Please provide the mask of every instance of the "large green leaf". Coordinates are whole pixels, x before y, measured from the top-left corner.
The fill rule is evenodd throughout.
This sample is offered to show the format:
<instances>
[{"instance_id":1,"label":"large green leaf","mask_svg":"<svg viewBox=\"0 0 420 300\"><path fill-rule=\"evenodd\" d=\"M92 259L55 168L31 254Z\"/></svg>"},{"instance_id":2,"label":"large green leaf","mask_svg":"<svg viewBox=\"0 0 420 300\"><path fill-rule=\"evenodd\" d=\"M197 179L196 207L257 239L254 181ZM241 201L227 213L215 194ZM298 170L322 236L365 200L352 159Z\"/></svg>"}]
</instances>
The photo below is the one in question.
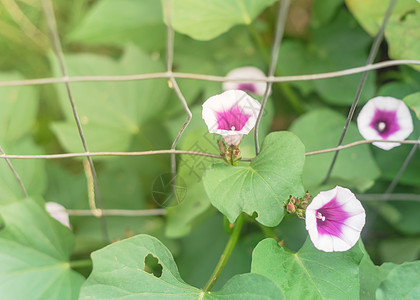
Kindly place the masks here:
<instances>
[{"instance_id":1,"label":"large green leaf","mask_svg":"<svg viewBox=\"0 0 420 300\"><path fill-rule=\"evenodd\" d=\"M376 299L411 299L413 300L418 299L420 292L420 281L418 280L420 276L420 261L415 261L417 262L405 263L396 267L390 272L386 280L384 280L378 289L376 293Z\"/></svg>"},{"instance_id":2,"label":"large green leaf","mask_svg":"<svg viewBox=\"0 0 420 300\"><path fill-rule=\"evenodd\" d=\"M227 31L232 27L239 24L251 24L254 19L267 7L278 0L174 0L172 1L162 0L163 4L168 6L171 16L172 26L177 31L188 35L197 40L209 40L214 38Z\"/></svg>"},{"instance_id":3,"label":"large green leaf","mask_svg":"<svg viewBox=\"0 0 420 300\"><path fill-rule=\"evenodd\" d=\"M284 212L283 205L290 195L301 196L304 192L301 179L304 161L304 147L300 140L293 134L289 132L275 132L270 134L265 138L259 155L247 166L234 167L223 163L214 165L207 170L203 177L203 182L211 203L233 223L242 211L252 215L255 211L258 215L256 220L267 226L275 226L279 224L283 217Z\"/></svg>"},{"instance_id":4,"label":"large green leaf","mask_svg":"<svg viewBox=\"0 0 420 300\"><path fill-rule=\"evenodd\" d=\"M92 256L94 264L93 271L82 288L80 299L204 299L218 299L226 297L230 299L281 299L282 292L268 279L263 276L256 277L252 274L246 274L235 276L218 292L206 294L199 289L189 285L182 280L172 256L168 249L157 239L147 235L139 235L134 237L115 243L93 253ZM156 261L154 270L149 263L150 259Z\"/></svg>"},{"instance_id":5,"label":"large green leaf","mask_svg":"<svg viewBox=\"0 0 420 300\"><path fill-rule=\"evenodd\" d=\"M388 42L389 48L389 57L396 59L420 59L420 20L419 16L420 12L420 5L414 1L410 0L397 1L387 25L385 29L385 36ZM383 20L386 11L389 5L390 1L378 0L362 1L364 0L345 0L349 9L354 15L358 21L365 29L369 34L374 35L378 32ZM419 69L419 65L414 67Z\"/></svg>"},{"instance_id":6,"label":"large green leaf","mask_svg":"<svg viewBox=\"0 0 420 300\"><path fill-rule=\"evenodd\" d=\"M74 243L73 237L70 230L49 216L40 206L30 199L26 199L6 206L2 206L0 212L6 226L0 232L0 292L2 299L78 299L79 290L85 278L70 269L69 257Z\"/></svg>"},{"instance_id":7,"label":"large green leaf","mask_svg":"<svg viewBox=\"0 0 420 300\"><path fill-rule=\"evenodd\" d=\"M294 122L290 129L294 133L300 138L305 145L307 152L312 151L336 147L346 119L340 114L328 109L316 109L302 116ZM350 188L356 188L362 192L371 186L379 175L379 170L375 163L368 145L361 145L353 148L341 150L332 173L330 182L344 185ZM306 188L310 190L321 184L325 177L333 157L335 153L332 152L328 153L308 156L304 167L303 180ZM345 144L363 139L354 124L350 124L345 138L343 144Z\"/></svg>"},{"instance_id":8,"label":"large green leaf","mask_svg":"<svg viewBox=\"0 0 420 300\"><path fill-rule=\"evenodd\" d=\"M73 42L78 42L86 44L102 44L122 46L129 42L135 43L137 45L146 50L155 50L162 49L165 44L165 27L162 18L162 10L160 1L156 0L121 0L117 1L111 0L101 0L92 7L82 21L69 35L68 39Z\"/></svg>"},{"instance_id":9,"label":"large green leaf","mask_svg":"<svg viewBox=\"0 0 420 300\"><path fill-rule=\"evenodd\" d=\"M358 299L359 295L359 264L363 256L359 243L349 251L343 252L326 253L316 249L308 237L304 245L297 253L293 253L279 246L274 239L266 239L260 242L254 250L252 257L252 261L251 272L264 275L271 279L284 291L286 299Z\"/></svg>"},{"instance_id":10,"label":"large green leaf","mask_svg":"<svg viewBox=\"0 0 420 300\"><path fill-rule=\"evenodd\" d=\"M142 126L155 117L164 106L166 102L169 90L165 80L148 80L125 82L109 82L77 83L71 84L72 93L90 150L95 151L123 151L127 149L133 136L142 132ZM132 46L128 46L119 62L98 55L88 54L74 54L66 57L69 76L96 75L124 75L148 73L162 71L163 67L161 64ZM61 107L66 117L66 122L54 123L52 128L67 151L76 152L83 150L65 88L61 85L59 90ZM53 66L56 75L60 74L57 63Z\"/></svg>"},{"instance_id":11,"label":"large green leaf","mask_svg":"<svg viewBox=\"0 0 420 300\"><path fill-rule=\"evenodd\" d=\"M330 72L363 65L367 62L367 53L366 49L372 39L357 26L357 22L347 13L342 10L332 22L319 27L312 30L311 38L306 42L295 40L285 40L280 48L277 69L281 75L293 75L312 74L326 72ZM291 84L299 88L301 92L309 96L311 92L316 92L327 102L336 105L349 105L353 102L356 90L361 78L361 74L320 80L310 81L292 82ZM375 95L375 74L371 72L368 77L359 102L365 102Z\"/></svg>"}]
</instances>

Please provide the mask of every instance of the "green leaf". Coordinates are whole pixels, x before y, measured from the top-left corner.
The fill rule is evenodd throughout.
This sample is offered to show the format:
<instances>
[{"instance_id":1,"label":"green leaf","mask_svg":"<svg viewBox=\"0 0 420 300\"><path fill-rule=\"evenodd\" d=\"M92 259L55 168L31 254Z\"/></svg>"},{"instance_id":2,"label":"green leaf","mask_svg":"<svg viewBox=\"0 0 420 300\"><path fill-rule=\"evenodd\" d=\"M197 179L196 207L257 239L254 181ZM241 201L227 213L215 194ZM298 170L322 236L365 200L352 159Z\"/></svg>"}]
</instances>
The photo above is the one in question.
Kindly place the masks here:
<instances>
[{"instance_id":1,"label":"green leaf","mask_svg":"<svg viewBox=\"0 0 420 300\"><path fill-rule=\"evenodd\" d=\"M295 40L285 40L280 48L277 69L281 75L294 75L311 74L335 71L363 65L367 62L367 53L366 49L372 40L362 29L357 26L357 22L347 12L341 11L331 22L312 30L311 38L306 42ZM356 90L361 78L361 74L320 80L299 82L291 82L292 85L300 89L303 94L308 95L312 92L316 92L320 95L322 99L331 104L338 105L349 105L353 102ZM370 72L359 101L362 103L374 96L375 90L375 74ZM348 43L349 39L353 42Z\"/></svg>"},{"instance_id":2,"label":"green leaf","mask_svg":"<svg viewBox=\"0 0 420 300\"><path fill-rule=\"evenodd\" d=\"M166 102L169 90L165 80L154 79L147 80L124 82L113 82L75 83L71 85L73 98L79 115L90 151L126 151L133 136L142 132L142 126L158 115ZM163 67L159 62L154 60L130 45L119 62L98 55L88 54L78 54L66 56L69 76L98 75L124 75L148 73L162 71ZM66 122L54 123L53 130L66 150L72 152L79 152L83 150L70 105L67 93L63 85L59 89L61 107L66 118ZM55 75L60 75L58 65L54 62Z\"/></svg>"},{"instance_id":3,"label":"green leaf","mask_svg":"<svg viewBox=\"0 0 420 300\"><path fill-rule=\"evenodd\" d=\"M121 299L129 297L133 299L150 299L158 297L160 299L219 299L225 297L232 299L281 299L281 291L268 279L262 276L257 277L252 274L246 274L235 276L219 291L207 295L199 289L189 285L182 280L172 256L168 249L156 238L146 235L139 235L134 237L115 243L93 253L93 271L83 286L81 292L80 299ZM156 261L155 269L151 270L146 261L147 257Z\"/></svg>"},{"instance_id":4,"label":"green leaf","mask_svg":"<svg viewBox=\"0 0 420 300\"><path fill-rule=\"evenodd\" d=\"M29 195L36 196L42 194L46 188L46 175L44 167L44 161L39 159L30 160L22 159L11 160L13 165L20 177ZM10 203L18 200L23 197L22 191L14 175L4 160L0 160L0 205ZM10 154L22 155L26 154L34 155L43 154L42 150L27 136L26 136L10 145L2 145L5 153Z\"/></svg>"},{"instance_id":5,"label":"green leaf","mask_svg":"<svg viewBox=\"0 0 420 300\"><path fill-rule=\"evenodd\" d=\"M301 196L304 192L301 176L305 158L304 153L304 148L300 140L293 134L289 132L276 132L268 135L264 141L259 155L247 166L234 167L226 164L215 164L206 171L203 177L203 182L211 203L233 223L242 211L252 216L255 211L258 215L257 221L266 226L275 226L279 224L283 217L284 212L283 205L290 195Z\"/></svg>"},{"instance_id":6,"label":"green leaf","mask_svg":"<svg viewBox=\"0 0 420 300\"><path fill-rule=\"evenodd\" d=\"M133 43L146 50L156 50L163 49L165 44L165 27L162 18L162 10L160 1L156 0L121 0L117 1L109 0L103 0L95 3L84 18L69 35L68 38L71 42L76 42L91 45L102 45L100 44L123 46L128 43Z\"/></svg>"},{"instance_id":7,"label":"green leaf","mask_svg":"<svg viewBox=\"0 0 420 300\"><path fill-rule=\"evenodd\" d=\"M345 122L345 118L337 112L327 109L317 109L305 114L296 120L289 129L298 136L304 144L307 152L329 148L336 147ZM363 191L370 187L379 176L379 170L375 163L368 145L361 145L341 150L332 173L330 183L339 184L352 188L356 188L360 191ZM331 152L329 153L307 156L304 168L303 179L305 187L310 190L320 185L325 177L333 157L335 153ZM345 144L363 139L359 133L357 128L354 124L350 124L346 135L343 144Z\"/></svg>"},{"instance_id":8,"label":"green leaf","mask_svg":"<svg viewBox=\"0 0 420 300\"><path fill-rule=\"evenodd\" d=\"M388 43L389 49L389 56L394 59L420 59L420 20L419 16L420 12L420 6L414 1L407 0L403 1L397 1L385 29L385 37ZM373 36L378 32L382 22L390 1L376 0L365 1L361 0L346 0L346 4L355 17L368 33ZM413 66L414 68L419 69L419 66Z\"/></svg>"},{"instance_id":9,"label":"green leaf","mask_svg":"<svg viewBox=\"0 0 420 300\"><path fill-rule=\"evenodd\" d=\"M69 260L74 241L70 230L52 218L31 199L26 199L9 205L1 207L1 213L6 225L0 233L0 293L4 299L78 299L79 289L85 279L79 274L71 270Z\"/></svg>"},{"instance_id":10,"label":"green leaf","mask_svg":"<svg viewBox=\"0 0 420 300\"><path fill-rule=\"evenodd\" d=\"M418 295L420 294L420 282L418 279L420 276L420 261L415 261L417 262L405 263L394 268L389 274L386 280L383 281L376 293L376 299L418 299Z\"/></svg>"},{"instance_id":11,"label":"green leaf","mask_svg":"<svg viewBox=\"0 0 420 300\"><path fill-rule=\"evenodd\" d=\"M209 1L205 0L176 0L172 2L172 7L167 7L170 8L172 25L175 30L181 33L186 34L197 40L209 40L214 38L229 30L233 26L241 24L251 24L254 19L267 7L278 0L213 0ZM170 1L162 0L164 5L169 5Z\"/></svg>"},{"instance_id":12,"label":"green leaf","mask_svg":"<svg viewBox=\"0 0 420 300\"><path fill-rule=\"evenodd\" d=\"M328 253L317 250L308 237L307 240L301 249L296 253L292 253L279 246L274 239L266 239L260 242L254 250L252 256L252 261L251 272L264 275L273 280L284 292L287 299L358 299L359 295L359 264L363 256L359 243L349 251Z\"/></svg>"},{"instance_id":13,"label":"green leaf","mask_svg":"<svg viewBox=\"0 0 420 300\"><path fill-rule=\"evenodd\" d=\"M420 119L420 92L416 92L418 93L411 94L405 97L403 100L407 106L413 110L418 118Z\"/></svg>"},{"instance_id":14,"label":"green leaf","mask_svg":"<svg viewBox=\"0 0 420 300\"><path fill-rule=\"evenodd\" d=\"M34 125L38 107L38 101L36 92L34 87L28 86L23 86L19 87L1 87L0 92L1 105L0 114L0 144L3 146L13 144L24 136L32 131ZM21 80L24 79L19 73L0 73L0 81Z\"/></svg>"},{"instance_id":15,"label":"green leaf","mask_svg":"<svg viewBox=\"0 0 420 300\"><path fill-rule=\"evenodd\" d=\"M375 293L381 282L387 277L389 273L396 265L389 263L385 263L380 266L376 266L372 261L366 251L364 251L365 255L364 255L359 267L360 281L360 299L365 300L371 299L375 299Z\"/></svg>"},{"instance_id":16,"label":"green leaf","mask_svg":"<svg viewBox=\"0 0 420 300\"><path fill-rule=\"evenodd\" d=\"M381 240L379 244L379 253L381 257L382 261L386 261L395 263L400 264L404 262L410 261L414 261L420 258L420 237L399 237L397 238L393 238Z\"/></svg>"},{"instance_id":17,"label":"green leaf","mask_svg":"<svg viewBox=\"0 0 420 300\"><path fill-rule=\"evenodd\" d=\"M329 22L336 12L339 7L343 4L344 0L326 0L322 1L314 1L312 7L312 25L316 27L317 27L328 22Z\"/></svg>"}]
</instances>

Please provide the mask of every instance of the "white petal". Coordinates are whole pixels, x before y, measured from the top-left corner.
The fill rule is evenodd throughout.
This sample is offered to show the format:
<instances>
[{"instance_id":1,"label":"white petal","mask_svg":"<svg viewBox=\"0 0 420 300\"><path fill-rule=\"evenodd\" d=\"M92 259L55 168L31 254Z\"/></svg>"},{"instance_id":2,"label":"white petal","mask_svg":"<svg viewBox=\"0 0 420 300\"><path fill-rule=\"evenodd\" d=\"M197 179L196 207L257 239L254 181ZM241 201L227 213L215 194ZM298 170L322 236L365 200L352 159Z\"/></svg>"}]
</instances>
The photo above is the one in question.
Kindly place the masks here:
<instances>
[{"instance_id":1,"label":"white petal","mask_svg":"<svg viewBox=\"0 0 420 300\"><path fill-rule=\"evenodd\" d=\"M60 204L53 202L45 202L45 207L48 213L54 218L64 225L70 228L71 228L69 220L69 216L67 212L65 211L65 207Z\"/></svg>"},{"instance_id":2,"label":"white petal","mask_svg":"<svg viewBox=\"0 0 420 300\"><path fill-rule=\"evenodd\" d=\"M227 78L236 79L247 78L266 79L266 75L258 68L249 66L250 67L243 67L235 69L229 72L226 76ZM227 81L223 83L223 90L227 91L228 90L238 90L241 83L252 83L256 90L255 94L261 96L264 94L267 84L261 81L249 81L237 82Z\"/></svg>"},{"instance_id":3,"label":"white petal","mask_svg":"<svg viewBox=\"0 0 420 300\"><path fill-rule=\"evenodd\" d=\"M238 144L237 138L249 133L255 125L261 106L259 102L241 90L230 90L221 94L210 97L203 105L202 117L204 120L208 128L210 133L216 133L228 138L233 140L234 144ZM249 116L247 121L241 130L230 130L218 129L217 113L221 113L229 110L235 106L238 106L243 113ZM236 138L229 138L232 134Z\"/></svg>"},{"instance_id":4,"label":"white petal","mask_svg":"<svg viewBox=\"0 0 420 300\"><path fill-rule=\"evenodd\" d=\"M241 141L243 135L241 134L224 134L226 135L222 135L225 141L228 145L233 145L238 146Z\"/></svg>"}]
</instances>

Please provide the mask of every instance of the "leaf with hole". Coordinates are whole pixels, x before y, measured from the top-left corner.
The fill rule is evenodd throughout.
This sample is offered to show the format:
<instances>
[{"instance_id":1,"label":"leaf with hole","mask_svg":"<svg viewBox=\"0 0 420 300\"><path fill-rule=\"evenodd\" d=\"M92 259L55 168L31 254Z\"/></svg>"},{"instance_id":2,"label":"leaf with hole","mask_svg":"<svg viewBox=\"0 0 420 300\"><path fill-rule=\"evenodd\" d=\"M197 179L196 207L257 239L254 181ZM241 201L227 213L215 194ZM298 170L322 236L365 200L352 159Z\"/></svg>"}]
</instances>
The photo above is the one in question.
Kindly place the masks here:
<instances>
[{"instance_id":1,"label":"leaf with hole","mask_svg":"<svg viewBox=\"0 0 420 300\"><path fill-rule=\"evenodd\" d=\"M70 230L51 217L36 203L30 198L1 207L1 213L6 227L0 231L0 293L3 299L25 300L30 299L78 299L79 291L84 279L81 275L70 268L69 258L74 242L73 236Z\"/></svg>"},{"instance_id":2,"label":"leaf with hole","mask_svg":"<svg viewBox=\"0 0 420 300\"><path fill-rule=\"evenodd\" d=\"M146 235L139 235L134 237L112 244L92 254L93 264L93 271L83 286L81 292L80 299L124 299L128 298L137 299L151 298L168 299L221 299L227 297L231 299L282 299L282 292L272 281L263 276L256 274L246 274L238 275L229 280L221 290L208 294L195 287L189 285L182 280L171 253L160 241L153 237Z\"/></svg>"},{"instance_id":3,"label":"leaf with hole","mask_svg":"<svg viewBox=\"0 0 420 300\"><path fill-rule=\"evenodd\" d=\"M169 19L171 19L173 28L180 33L186 34L197 40L209 40L214 38L229 30L233 26L241 24L248 25L266 8L278 0L214 0L210 1L204 0L180 0L170 1L162 0L163 5L168 5L168 11L171 12ZM167 15L164 19L168 19Z\"/></svg>"},{"instance_id":4,"label":"leaf with hole","mask_svg":"<svg viewBox=\"0 0 420 300\"><path fill-rule=\"evenodd\" d=\"M301 141L293 134L289 132L275 132L270 134L265 138L259 155L247 166L234 167L223 163L214 165L207 169L203 177L203 182L211 203L228 218L233 224L242 211L252 216L255 211L258 215L256 220L262 224L270 227L278 225L282 219L284 214L283 203L287 201L290 195L302 196L304 192L301 179L305 157L305 150Z\"/></svg>"},{"instance_id":5,"label":"leaf with hole","mask_svg":"<svg viewBox=\"0 0 420 300\"><path fill-rule=\"evenodd\" d=\"M251 272L264 275L273 280L284 292L287 299L358 299L359 295L359 264L363 256L360 245L356 244L351 250L344 252L337 252L329 253L318 250L315 248L308 237L303 247L297 253L293 253L278 245L274 239L266 239L260 242L253 251L252 260Z\"/></svg>"}]
</instances>

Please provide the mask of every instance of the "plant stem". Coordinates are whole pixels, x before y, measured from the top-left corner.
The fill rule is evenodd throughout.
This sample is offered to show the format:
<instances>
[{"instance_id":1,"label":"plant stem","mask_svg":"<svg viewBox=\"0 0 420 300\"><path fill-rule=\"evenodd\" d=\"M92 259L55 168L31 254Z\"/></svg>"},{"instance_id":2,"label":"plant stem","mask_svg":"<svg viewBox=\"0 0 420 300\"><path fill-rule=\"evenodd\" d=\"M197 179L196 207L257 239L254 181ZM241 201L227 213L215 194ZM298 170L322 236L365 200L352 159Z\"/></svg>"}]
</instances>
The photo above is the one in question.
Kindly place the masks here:
<instances>
[{"instance_id":1,"label":"plant stem","mask_svg":"<svg viewBox=\"0 0 420 300\"><path fill-rule=\"evenodd\" d=\"M203 289L204 292L207 292L213 287L227 263L237 242L244 222L245 217L242 213L237 219L234 226L232 233L226 246L211 276Z\"/></svg>"},{"instance_id":2,"label":"plant stem","mask_svg":"<svg viewBox=\"0 0 420 300\"><path fill-rule=\"evenodd\" d=\"M77 268L86 267L90 267L92 266L92 262L91 259L85 259L81 260L77 260L73 261L70 262L70 266L72 269Z\"/></svg>"}]
</instances>

